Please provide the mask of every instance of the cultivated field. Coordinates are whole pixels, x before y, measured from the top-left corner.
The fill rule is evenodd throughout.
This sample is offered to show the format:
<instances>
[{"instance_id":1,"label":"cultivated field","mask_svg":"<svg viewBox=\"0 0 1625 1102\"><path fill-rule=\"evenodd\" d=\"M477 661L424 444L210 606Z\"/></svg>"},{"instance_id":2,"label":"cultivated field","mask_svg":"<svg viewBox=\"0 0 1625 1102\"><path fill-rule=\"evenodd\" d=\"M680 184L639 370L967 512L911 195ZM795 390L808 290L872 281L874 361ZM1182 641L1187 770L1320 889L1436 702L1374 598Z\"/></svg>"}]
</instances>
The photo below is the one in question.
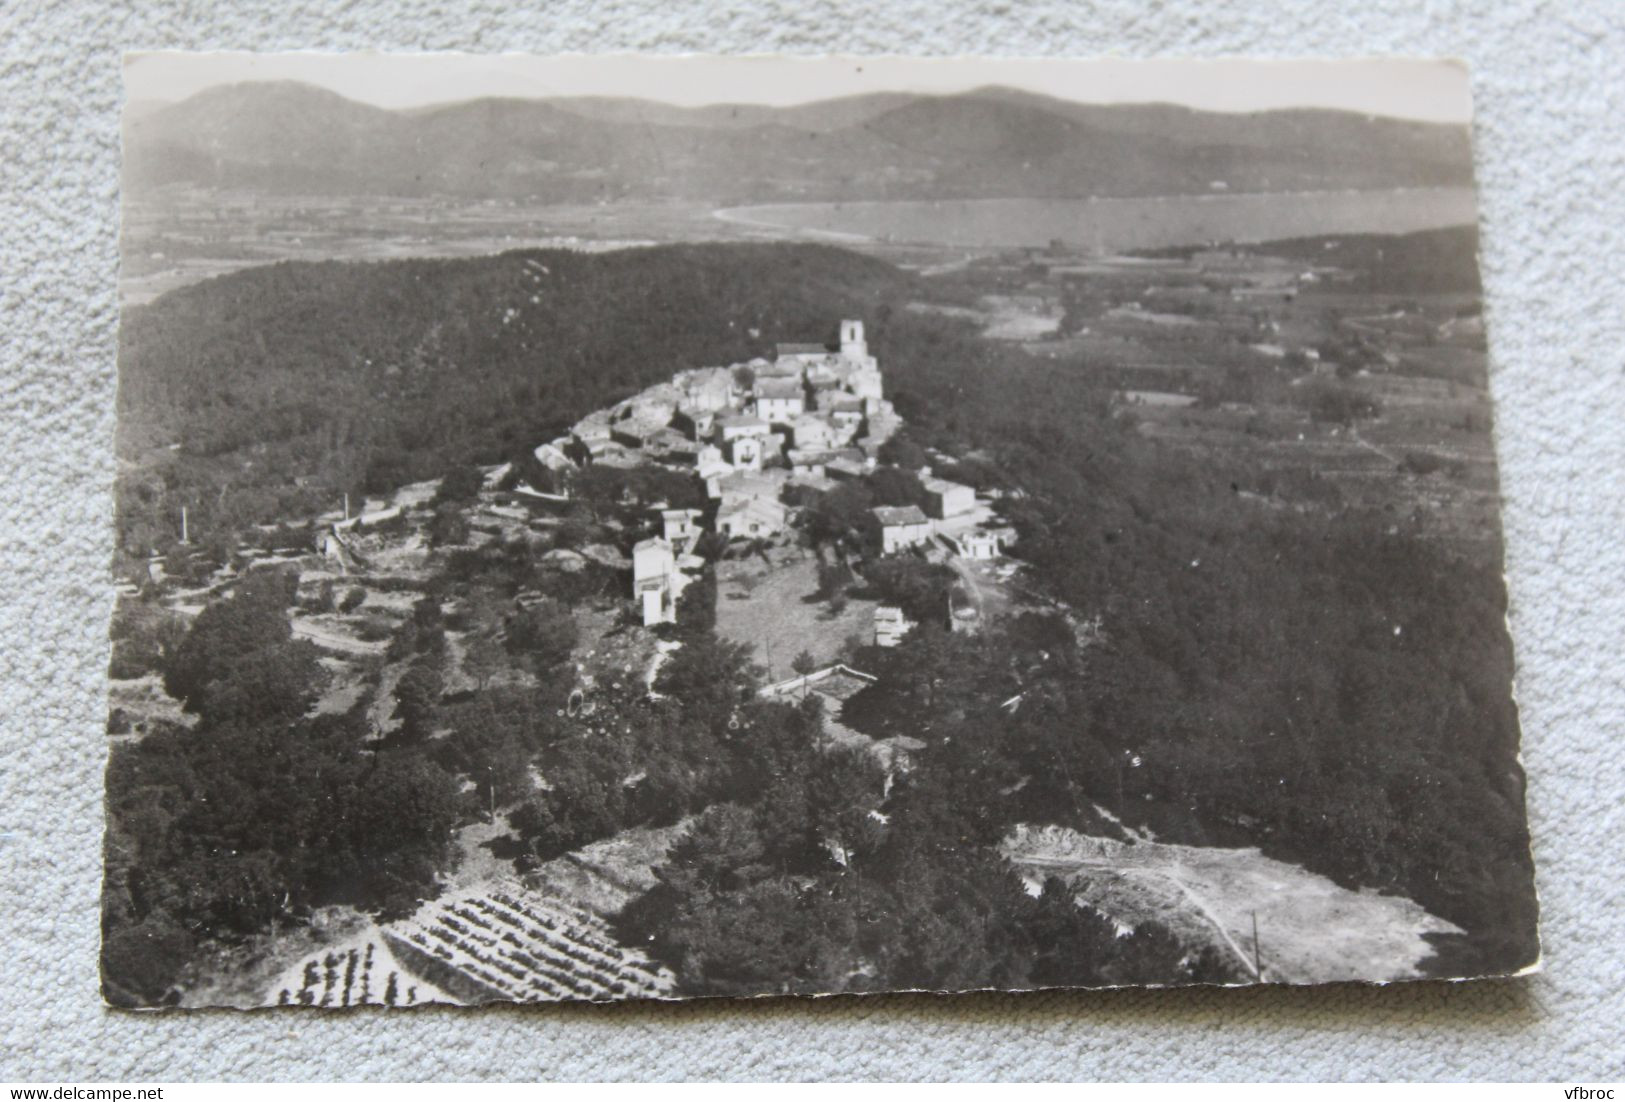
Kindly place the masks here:
<instances>
[{"instance_id":1,"label":"cultivated field","mask_svg":"<svg viewBox=\"0 0 1625 1102\"><path fill-rule=\"evenodd\" d=\"M670 995L674 982L671 974L640 953L618 945L601 917L563 901L531 892L514 882L444 897L426 905L410 919L379 926L349 942L305 959L285 970L267 994L271 1003L328 1006L373 1004L410 1005L429 1002L474 1003L505 1001L599 1000Z\"/></svg>"}]
</instances>

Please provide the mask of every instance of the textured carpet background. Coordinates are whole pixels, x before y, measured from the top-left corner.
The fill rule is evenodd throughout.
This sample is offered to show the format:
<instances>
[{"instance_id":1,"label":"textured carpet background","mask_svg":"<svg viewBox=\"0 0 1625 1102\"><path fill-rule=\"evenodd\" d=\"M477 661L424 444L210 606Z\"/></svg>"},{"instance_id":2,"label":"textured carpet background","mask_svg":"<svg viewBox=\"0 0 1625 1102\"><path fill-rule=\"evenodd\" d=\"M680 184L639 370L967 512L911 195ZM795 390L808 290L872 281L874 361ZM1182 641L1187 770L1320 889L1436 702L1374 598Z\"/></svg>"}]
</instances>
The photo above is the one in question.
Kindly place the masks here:
<instances>
[{"instance_id":1,"label":"textured carpet background","mask_svg":"<svg viewBox=\"0 0 1625 1102\"><path fill-rule=\"evenodd\" d=\"M1625 1070L1620 854L1625 684L1619 664L1625 617L1625 328L1622 317L1625 7L1610 0L1468 4L1434 0L1202 4L1202 0L761 2L748 8L683 0L569 1L524 10L496 0L363 0L136 3L0 1L0 408L0 962L0 1077L63 1081L220 1078L520 1078L839 1077L1618 1078ZM1515 640L1548 970L1518 982L1366 988L923 997L413 1012L128 1014L102 1009L95 969L111 503L120 52L126 48L301 47L547 51L631 50L1064 54L1457 55L1473 65L1485 267Z\"/></svg>"}]
</instances>

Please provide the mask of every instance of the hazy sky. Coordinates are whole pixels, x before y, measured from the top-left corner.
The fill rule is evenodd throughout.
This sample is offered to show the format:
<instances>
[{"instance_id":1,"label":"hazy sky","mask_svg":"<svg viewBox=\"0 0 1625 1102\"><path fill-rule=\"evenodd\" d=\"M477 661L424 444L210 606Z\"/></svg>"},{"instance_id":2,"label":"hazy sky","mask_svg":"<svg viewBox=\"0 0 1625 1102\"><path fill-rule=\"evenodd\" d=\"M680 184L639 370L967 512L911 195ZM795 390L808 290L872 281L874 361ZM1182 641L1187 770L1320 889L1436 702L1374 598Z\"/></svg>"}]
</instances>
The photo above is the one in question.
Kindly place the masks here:
<instances>
[{"instance_id":1,"label":"hazy sky","mask_svg":"<svg viewBox=\"0 0 1625 1102\"><path fill-rule=\"evenodd\" d=\"M994 83L1085 102L1172 102L1210 110L1239 111L1311 106L1442 121L1466 122L1472 112L1466 67L1454 62L1381 59L1336 61L983 59L706 57L673 55L533 56L528 55L279 53L166 53L130 54L124 63L128 99L179 100L214 84L264 80L296 80L326 87L355 100L391 108L491 96L532 98L580 95L616 95L663 100L674 104L751 103L781 105L882 90L949 93Z\"/></svg>"}]
</instances>

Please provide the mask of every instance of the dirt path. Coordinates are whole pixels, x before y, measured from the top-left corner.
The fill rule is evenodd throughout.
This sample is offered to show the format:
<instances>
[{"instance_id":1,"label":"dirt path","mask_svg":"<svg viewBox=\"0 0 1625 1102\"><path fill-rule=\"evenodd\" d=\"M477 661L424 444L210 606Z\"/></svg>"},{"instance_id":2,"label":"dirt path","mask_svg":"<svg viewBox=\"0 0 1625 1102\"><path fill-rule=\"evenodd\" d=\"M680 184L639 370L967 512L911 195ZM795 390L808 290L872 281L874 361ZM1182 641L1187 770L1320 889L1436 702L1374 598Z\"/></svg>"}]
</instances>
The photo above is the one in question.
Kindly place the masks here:
<instances>
[{"instance_id":1,"label":"dirt path","mask_svg":"<svg viewBox=\"0 0 1625 1102\"><path fill-rule=\"evenodd\" d=\"M322 648L349 655L383 654L387 644L383 642L369 642L358 639L321 624L317 624L295 616L292 623L292 633L295 638L307 640Z\"/></svg>"},{"instance_id":2,"label":"dirt path","mask_svg":"<svg viewBox=\"0 0 1625 1102\"><path fill-rule=\"evenodd\" d=\"M1358 427L1350 427L1349 436L1355 444L1380 456L1392 464L1399 465L1401 460L1390 451L1365 439L1360 433Z\"/></svg>"}]
</instances>

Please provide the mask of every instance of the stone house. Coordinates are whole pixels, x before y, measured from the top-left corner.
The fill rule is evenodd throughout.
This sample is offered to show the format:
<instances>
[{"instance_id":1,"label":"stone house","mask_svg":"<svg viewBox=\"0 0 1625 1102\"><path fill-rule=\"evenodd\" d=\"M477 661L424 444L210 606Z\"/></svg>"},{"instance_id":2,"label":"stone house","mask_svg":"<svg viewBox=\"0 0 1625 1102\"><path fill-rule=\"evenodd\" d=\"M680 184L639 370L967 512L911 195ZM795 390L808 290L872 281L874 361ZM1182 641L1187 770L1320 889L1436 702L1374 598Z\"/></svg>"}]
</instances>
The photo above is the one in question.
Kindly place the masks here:
<instances>
[{"instance_id":1,"label":"stone house","mask_svg":"<svg viewBox=\"0 0 1625 1102\"><path fill-rule=\"evenodd\" d=\"M932 535L931 521L917 506L881 506L871 510L880 532L883 553L889 554L915 546L928 541Z\"/></svg>"},{"instance_id":2,"label":"stone house","mask_svg":"<svg viewBox=\"0 0 1625 1102\"><path fill-rule=\"evenodd\" d=\"M772 424L788 424L804 413L806 408L804 389L799 378L791 379L768 378L757 380L752 392L752 410L756 417Z\"/></svg>"},{"instance_id":3,"label":"stone house","mask_svg":"<svg viewBox=\"0 0 1625 1102\"><path fill-rule=\"evenodd\" d=\"M790 425L791 445L796 449L804 451L815 450L828 450L835 445L835 431L830 422L822 417L811 414L804 414L795 418Z\"/></svg>"},{"instance_id":4,"label":"stone house","mask_svg":"<svg viewBox=\"0 0 1625 1102\"><path fill-rule=\"evenodd\" d=\"M746 413L728 413L717 416L714 423L714 431L719 442L724 444L733 439L750 436L767 436L771 430L769 424L760 418Z\"/></svg>"},{"instance_id":5,"label":"stone house","mask_svg":"<svg viewBox=\"0 0 1625 1102\"><path fill-rule=\"evenodd\" d=\"M787 510L779 501L763 497L743 497L726 500L717 515L717 530L730 539L772 538L784 532L787 522Z\"/></svg>"}]
</instances>

